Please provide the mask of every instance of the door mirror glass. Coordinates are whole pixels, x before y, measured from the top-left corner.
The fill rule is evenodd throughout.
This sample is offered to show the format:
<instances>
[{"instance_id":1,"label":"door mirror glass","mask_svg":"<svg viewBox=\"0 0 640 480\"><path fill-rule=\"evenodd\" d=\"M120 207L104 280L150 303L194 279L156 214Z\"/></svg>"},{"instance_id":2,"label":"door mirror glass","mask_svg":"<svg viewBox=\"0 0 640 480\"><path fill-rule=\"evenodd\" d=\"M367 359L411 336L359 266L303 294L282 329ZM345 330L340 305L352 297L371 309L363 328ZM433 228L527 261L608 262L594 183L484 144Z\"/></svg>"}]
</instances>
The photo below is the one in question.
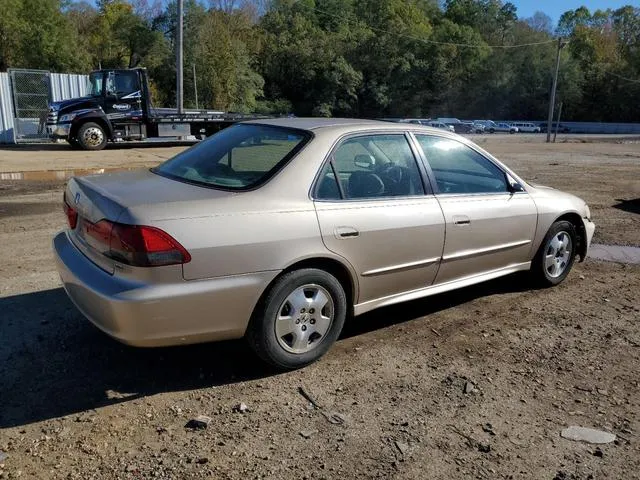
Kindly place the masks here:
<instances>
[{"instance_id":1,"label":"door mirror glass","mask_svg":"<svg viewBox=\"0 0 640 480\"><path fill-rule=\"evenodd\" d=\"M117 92L115 82L115 73L113 72L109 72L106 79L105 88L105 92L107 96L116 97L117 99Z\"/></svg>"},{"instance_id":2,"label":"door mirror glass","mask_svg":"<svg viewBox=\"0 0 640 480\"><path fill-rule=\"evenodd\" d=\"M511 176L507 175L507 181L509 186L509 190L513 193L520 192L524 192L525 190L523 186L518 182L511 177Z\"/></svg>"}]
</instances>

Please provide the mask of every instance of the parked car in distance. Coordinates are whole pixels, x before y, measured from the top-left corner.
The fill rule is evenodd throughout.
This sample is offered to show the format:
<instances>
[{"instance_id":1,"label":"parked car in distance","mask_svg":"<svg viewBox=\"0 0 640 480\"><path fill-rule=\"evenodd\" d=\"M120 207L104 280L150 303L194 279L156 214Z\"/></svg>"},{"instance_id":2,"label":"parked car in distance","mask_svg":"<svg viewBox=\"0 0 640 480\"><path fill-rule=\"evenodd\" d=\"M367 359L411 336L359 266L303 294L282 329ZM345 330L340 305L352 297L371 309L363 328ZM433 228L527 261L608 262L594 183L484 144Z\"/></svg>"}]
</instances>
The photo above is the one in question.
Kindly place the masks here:
<instances>
[{"instance_id":1,"label":"parked car in distance","mask_svg":"<svg viewBox=\"0 0 640 480\"><path fill-rule=\"evenodd\" d=\"M457 118L451 117L440 117L435 119L437 121L450 125L455 125L463 122Z\"/></svg>"},{"instance_id":2,"label":"parked car in distance","mask_svg":"<svg viewBox=\"0 0 640 480\"><path fill-rule=\"evenodd\" d=\"M541 131L540 127L537 125L533 123L529 122L511 122L510 125L517 128L519 132L528 133L540 133Z\"/></svg>"},{"instance_id":3,"label":"parked car in distance","mask_svg":"<svg viewBox=\"0 0 640 480\"><path fill-rule=\"evenodd\" d=\"M492 133L500 132L504 132L513 134L518 132L517 127L513 127L506 123L497 123L493 121L489 120L477 120L473 123L479 123L485 125L485 132Z\"/></svg>"},{"instance_id":4,"label":"parked car in distance","mask_svg":"<svg viewBox=\"0 0 640 480\"><path fill-rule=\"evenodd\" d=\"M551 132L553 133L557 130L558 133L570 133L570 128L567 126L560 123L555 122L553 123L552 124L552 128ZM544 122L539 124L540 131L544 133L547 133L548 122Z\"/></svg>"},{"instance_id":5,"label":"parked car in distance","mask_svg":"<svg viewBox=\"0 0 640 480\"><path fill-rule=\"evenodd\" d=\"M442 122L438 121L429 121L425 123L422 124L428 126L429 126L433 128L436 128L449 131L450 132L455 133L455 129L452 125L448 125Z\"/></svg>"},{"instance_id":6,"label":"parked car in distance","mask_svg":"<svg viewBox=\"0 0 640 480\"><path fill-rule=\"evenodd\" d=\"M52 240L57 266L65 290L80 311L100 329L124 343L137 346L175 345L245 337L260 358L281 369L296 369L319 359L337 339L347 318L375 309L475 284L520 271L528 271L541 285L554 286L566 279L576 258L585 259L595 229L588 206L576 196L525 182L517 174L469 140L446 131L413 124L329 118L324 119L284 118L237 123L151 169L71 178L65 187L63 204L69 225Z\"/></svg>"},{"instance_id":7,"label":"parked car in distance","mask_svg":"<svg viewBox=\"0 0 640 480\"><path fill-rule=\"evenodd\" d=\"M452 124L446 124L453 127L455 132L456 133L460 134L464 134L475 133L476 128L475 128L473 123L472 122L468 122L460 121L460 122Z\"/></svg>"},{"instance_id":8,"label":"parked car in distance","mask_svg":"<svg viewBox=\"0 0 640 480\"><path fill-rule=\"evenodd\" d=\"M519 129L516 127L512 125L507 123L501 122L502 123L497 123L495 127L493 127L494 132L498 132L507 133L513 134L518 133Z\"/></svg>"},{"instance_id":9,"label":"parked car in distance","mask_svg":"<svg viewBox=\"0 0 640 480\"><path fill-rule=\"evenodd\" d=\"M473 126L474 133L479 134L481 134L485 132L486 128L484 124L476 121L472 121L474 122L471 122Z\"/></svg>"}]
</instances>

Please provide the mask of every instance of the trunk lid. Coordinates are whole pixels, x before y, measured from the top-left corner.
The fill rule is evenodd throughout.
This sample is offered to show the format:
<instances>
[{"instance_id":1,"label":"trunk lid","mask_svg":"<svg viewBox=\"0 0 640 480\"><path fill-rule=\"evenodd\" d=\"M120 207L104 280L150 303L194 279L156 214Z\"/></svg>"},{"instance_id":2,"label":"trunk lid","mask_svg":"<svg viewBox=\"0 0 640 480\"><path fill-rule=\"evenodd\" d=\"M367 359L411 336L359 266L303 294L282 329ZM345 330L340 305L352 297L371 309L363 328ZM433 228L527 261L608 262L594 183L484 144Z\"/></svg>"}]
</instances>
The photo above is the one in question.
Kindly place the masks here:
<instances>
[{"instance_id":1,"label":"trunk lid","mask_svg":"<svg viewBox=\"0 0 640 480\"><path fill-rule=\"evenodd\" d=\"M66 202L79 213L76 228L70 231L70 236L74 244L91 260L101 268L111 274L115 272L115 261L104 255L104 242L98 240L103 233L95 224L104 219L114 222L154 226L155 221L177 215L188 216L186 206L187 202L191 206L202 205L204 200L232 196L229 192L194 186L160 176L146 169L72 178L68 183L65 192Z\"/></svg>"}]
</instances>

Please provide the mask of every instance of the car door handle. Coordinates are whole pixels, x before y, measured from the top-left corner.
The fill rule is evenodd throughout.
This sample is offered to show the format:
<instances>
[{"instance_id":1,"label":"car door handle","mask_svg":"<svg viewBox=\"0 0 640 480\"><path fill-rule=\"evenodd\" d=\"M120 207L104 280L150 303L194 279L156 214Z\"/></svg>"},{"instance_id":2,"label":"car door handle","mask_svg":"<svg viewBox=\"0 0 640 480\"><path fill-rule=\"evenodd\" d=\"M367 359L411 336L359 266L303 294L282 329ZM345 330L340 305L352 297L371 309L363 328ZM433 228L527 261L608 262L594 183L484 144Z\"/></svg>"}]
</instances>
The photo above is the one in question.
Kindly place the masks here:
<instances>
[{"instance_id":1,"label":"car door handle","mask_svg":"<svg viewBox=\"0 0 640 480\"><path fill-rule=\"evenodd\" d=\"M471 222L470 218L466 216L461 215L459 216L455 216L453 217L453 221L455 225L469 225Z\"/></svg>"},{"instance_id":2,"label":"car door handle","mask_svg":"<svg viewBox=\"0 0 640 480\"><path fill-rule=\"evenodd\" d=\"M338 227L334 230L338 238L351 238L358 237L360 232L356 229L352 227Z\"/></svg>"}]
</instances>

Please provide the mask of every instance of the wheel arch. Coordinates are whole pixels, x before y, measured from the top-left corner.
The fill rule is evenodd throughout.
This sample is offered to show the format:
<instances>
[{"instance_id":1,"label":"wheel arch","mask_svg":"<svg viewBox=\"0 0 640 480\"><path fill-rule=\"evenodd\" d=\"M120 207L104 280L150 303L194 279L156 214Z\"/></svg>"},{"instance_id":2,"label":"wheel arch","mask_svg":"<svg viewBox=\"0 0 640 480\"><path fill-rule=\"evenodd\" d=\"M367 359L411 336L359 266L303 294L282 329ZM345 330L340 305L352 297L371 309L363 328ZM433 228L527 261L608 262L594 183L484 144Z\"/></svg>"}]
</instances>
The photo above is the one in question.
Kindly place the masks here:
<instances>
[{"instance_id":1,"label":"wheel arch","mask_svg":"<svg viewBox=\"0 0 640 480\"><path fill-rule=\"evenodd\" d=\"M264 300L273 285L284 275L293 271L308 268L313 268L325 271L333 275L340 283L345 291L345 295L349 301L348 306L348 314L353 315L353 307L356 303L358 287L356 278L352 270L344 262L332 257L323 256L317 257L298 259L287 266L277 275L272 279L264 289L254 307L254 312L264 304Z\"/></svg>"},{"instance_id":2,"label":"wheel arch","mask_svg":"<svg viewBox=\"0 0 640 480\"><path fill-rule=\"evenodd\" d=\"M351 269L341 261L332 257L311 257L295 261L284 269L273 281L274 282L282 275L292 271L307 268L313 268L326 271L334 276L340 283L345 291L346 296L349 301L349 309L352 309L357 299L357 282Z\"/></svg>"},{"instance_id":3,"label":"wheel arch","mask_svg":"<svg viewBox=\"0 0 640 480\"><path fill-rule=\"evenodd\" d=\"M573 224L575 228L577 236L577 246L576 251L580 258L580 262L585 262L587 250L586 231L581 215L576 212L567 212L555 219L553 223L561 221L567 221Z\"/></svg>"},{"instance_id":4,"label":"wheel arch","mask_svg":"<svg viewBox=\"0 0 640 480\"><path fill-rule=\"evenodd\" d=\"M88 116L82 116L78 118L74 119L69 136L74 139L79 129L85 124L90 122L95 123L102 127L109 141L112 137L113 131L110 123L105 117L98 115L90 115Z\"/></svg>"}]
</instances>

